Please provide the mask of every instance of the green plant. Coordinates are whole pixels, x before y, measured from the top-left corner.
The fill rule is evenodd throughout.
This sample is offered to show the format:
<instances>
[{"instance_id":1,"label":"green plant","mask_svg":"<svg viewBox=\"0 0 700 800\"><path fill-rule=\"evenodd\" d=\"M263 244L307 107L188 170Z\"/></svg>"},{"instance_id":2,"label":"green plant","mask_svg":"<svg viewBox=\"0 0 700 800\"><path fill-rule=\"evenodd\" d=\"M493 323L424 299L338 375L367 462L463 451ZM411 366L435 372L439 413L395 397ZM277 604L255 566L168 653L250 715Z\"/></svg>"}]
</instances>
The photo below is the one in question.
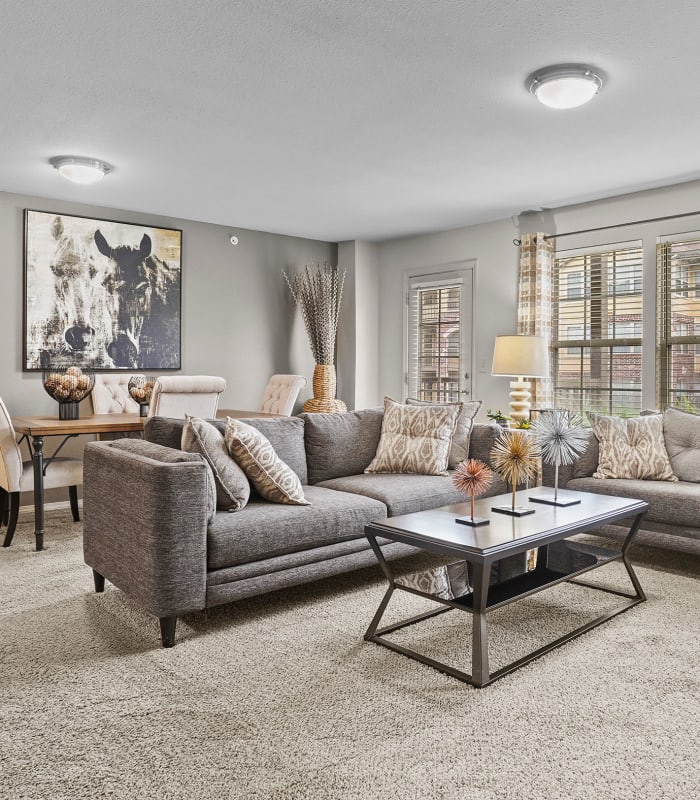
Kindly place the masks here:
<instances>
[{"instance_id":1,"label":"green plant","mask_svg":"<svg viewBox=\"0 0 700 800\"><path fill-rule=\"evenodd\" d=\"M516 421L515 428L519 429L528 430L531 428L531 423L529 419L523 418Z\"/></svg>"},{"instance_id":2,"label":"green plant","mask_svg":"<svg viewBox=\"0 0 700 800\"><path fill-rule=\"evenodd\" d=\"M487 418L491 419L500 424L505 422L509 422L511 418L503 414L500 409L495 411L491 409L488 409L487 414Z\"/></svg>"}]
</instances>

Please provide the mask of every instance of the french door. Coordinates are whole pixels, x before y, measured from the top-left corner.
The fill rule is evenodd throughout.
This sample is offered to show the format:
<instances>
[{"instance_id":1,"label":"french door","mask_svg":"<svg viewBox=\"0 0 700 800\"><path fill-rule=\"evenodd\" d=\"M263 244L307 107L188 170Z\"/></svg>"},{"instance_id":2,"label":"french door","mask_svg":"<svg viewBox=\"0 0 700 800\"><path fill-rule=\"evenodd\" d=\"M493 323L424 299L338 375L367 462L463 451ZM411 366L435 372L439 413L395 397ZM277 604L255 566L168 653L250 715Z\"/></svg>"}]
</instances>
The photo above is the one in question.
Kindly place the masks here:
<instances>
[{"instance_id":1,"label":"french door","mask_svg":"<svg viewBox=\"0 0 700 800\"><path fill-rule=\"evenodd\" d=\"M406 276L406 359L405 386L406 396L430 402L457 402L472 398L472 330L473 308L473 265L470 261L450 266L448 271Z\"/></svg>"}]
</instances>

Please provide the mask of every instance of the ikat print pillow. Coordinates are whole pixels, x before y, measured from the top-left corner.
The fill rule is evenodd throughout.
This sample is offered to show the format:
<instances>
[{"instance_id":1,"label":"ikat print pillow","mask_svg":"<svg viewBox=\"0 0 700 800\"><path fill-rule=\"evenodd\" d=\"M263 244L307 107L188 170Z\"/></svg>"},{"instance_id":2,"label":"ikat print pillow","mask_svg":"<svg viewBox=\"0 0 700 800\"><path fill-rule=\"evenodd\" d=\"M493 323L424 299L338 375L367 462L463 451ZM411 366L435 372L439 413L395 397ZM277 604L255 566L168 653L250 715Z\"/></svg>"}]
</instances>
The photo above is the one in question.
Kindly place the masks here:
<instances>
[{"instance_id":1,"label":"ikat print pillow","mask_svg":"<svg viewBox=\"0 0 700 800\"><path fill-rule=\"evenodd\" d=\"M411 398L407 398L406 403L410 405L431 406L440 406L451 405L461 407L456 422L448 459L448 469L455 469L458 464L469 458L469 448L473 422L482 404L480 400L457 403L435 403Z\"/></svg>"},{"instance_id":2,"label":"ikat print pillow","mask_svg":"<svg viewBox=\"0 0 700 800\"><path fill-rule=\"evenodd\" d=\"M271 502L296 505L311 505L305 498L301 482L295 472L277 456L269 440L256 429L240 420L227 417L225 440L229 453L242 469L261 497Z\"/></svg>"},{"instance_id":3,"label":"ikat print pillow","mask_svg":"<svg viewBox=\"0 0 700 800\"><path fill-rule=\"evenodd\" d=\"M665 445L663 433L663 417L659 414L624 419L619 417L605 416L592 412L587 412L594 433L599 443L599 459L594 478L611 478L676 481Z\"/></svg>"},{"instance_id":4,"label":"ikat print pillow","mask_svg":"<svg viewBox=\"0 0 700 800\"><path fill-rule=\"evenodd\" d=\"M366 469L364 473L382 473L446 475L450 448L457 418L461 409L461 404L441 406L432 405L428 406L406 405L385 396L384 403L384 413L380 438L375 457Z\"/></svg>"}]
</instances>

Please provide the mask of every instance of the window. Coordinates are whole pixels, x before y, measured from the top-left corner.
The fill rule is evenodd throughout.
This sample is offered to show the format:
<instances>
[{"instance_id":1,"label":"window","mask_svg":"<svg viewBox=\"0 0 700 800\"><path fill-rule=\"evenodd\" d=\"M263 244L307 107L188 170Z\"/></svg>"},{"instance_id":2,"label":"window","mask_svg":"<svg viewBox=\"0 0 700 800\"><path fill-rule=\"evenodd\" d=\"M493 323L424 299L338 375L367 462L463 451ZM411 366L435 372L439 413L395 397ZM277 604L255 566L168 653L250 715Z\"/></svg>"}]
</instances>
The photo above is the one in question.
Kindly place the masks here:
<instances>
[{"instance_id":1,"label":"window","mask_svg":"<svg viewBox=\"0 0 700 800\"><path fill-rule=\"evenodd\" d=\"M467 323L471 316L471 269L465 271L413 277L409 279L407 299L408 305L408 359L406 380L408 396L431 402L457 402L470 396L471 350L471 331Z\"/></svg>"},{"instance_id":2,"label":"window","mask_svg":"<svg viewBox=\"0 0 700 800\"><path fill-rule=\"evenodd\" d=\"M642 335L642 253L641 242L602 250L589 250L558 253L555 264L553 358L554 406L580 412L591 410L625 416L637 415L641 408Z\"/></svg>"},{"instance_id":3,"label":"window","mask_svg":"<svg viewBox=\"0 0 700 800\"><path fill-rule=\"evenodd\" d=\"M700 414L700 238L696 236L687 241L665 241L657 244L657 269L658 281L657 304L657 386L659 407L672 406Z\"/></svg>"}]
</instances>

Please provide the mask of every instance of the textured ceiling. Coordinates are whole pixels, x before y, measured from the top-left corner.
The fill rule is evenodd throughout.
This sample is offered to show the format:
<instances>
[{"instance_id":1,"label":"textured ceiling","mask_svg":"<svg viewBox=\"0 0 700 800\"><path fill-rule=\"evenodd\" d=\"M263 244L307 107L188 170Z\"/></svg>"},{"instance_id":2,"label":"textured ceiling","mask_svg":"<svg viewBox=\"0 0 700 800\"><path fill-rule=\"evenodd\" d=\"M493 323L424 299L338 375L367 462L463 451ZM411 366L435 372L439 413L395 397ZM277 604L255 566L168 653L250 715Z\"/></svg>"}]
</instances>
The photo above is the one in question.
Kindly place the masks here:
<instances>
[{"instance_id":1,"label":"textured ceiling","mask_svg":"<svg viewBox=\"0 0 700 800\"><path fill-rule=\"evenodd\" d=\"M102 0L54 2L4 3L0 31L0 190L74 201L334 241L362 238L375 240L456 227L507 217L527 209L549 208L700 177L700 104L698 100L700 6L695 2L632 0L466 2L462 0L239 0L106 2ZM609 83L588 106L566 112L541 107L523 88L528 73L544 65L572 61L589 62L607 72ZM95 187L73 187L48 166L49 157L62 154L83 155L111 161L115 171Z\"/></svg>"}]
</instances>

